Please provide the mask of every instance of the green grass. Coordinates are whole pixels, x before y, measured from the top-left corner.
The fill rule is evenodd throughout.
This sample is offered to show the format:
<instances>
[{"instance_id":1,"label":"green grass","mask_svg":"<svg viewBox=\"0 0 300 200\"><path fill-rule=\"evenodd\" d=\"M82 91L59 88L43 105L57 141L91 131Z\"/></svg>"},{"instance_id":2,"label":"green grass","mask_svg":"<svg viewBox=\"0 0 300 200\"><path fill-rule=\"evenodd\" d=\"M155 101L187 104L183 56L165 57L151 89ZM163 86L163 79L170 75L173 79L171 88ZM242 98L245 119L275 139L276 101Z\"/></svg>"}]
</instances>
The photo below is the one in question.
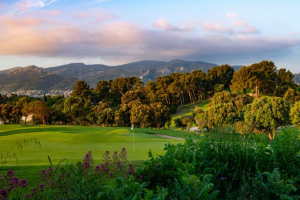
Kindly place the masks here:
<instances>
[{"instance_id":1,"label":"green grass","mask_svg":"<svg viewBox=\"0 0 300 200\"><path fill-rule=\"evenodd\" d=\"M0 167L10 148L11 150L6 160L7 162L6 166L44 165L49 165L48 155L50 157L53 164L57 164L63 159L65 159L64 163L75 163L81 160L88 151L92 151L96 162L100 163L103 153L107 150L112 151L120 151L122 147L126 147L129 161L133 161L144 160L148 158L148 153L151 148L153 155L159 155L164 154L163 150L166 143L179 143L184 141L176 140L158 137L152 134L156 133L186 138L191 134L166 130L144 129L135 128L135 145L133 145L133 134L130 128L118 127L112 127L104 128L100 127L76 126L44 126L6 125L0 127ZM36 141L40 142L41 146L35 142ZM22 149L17 143L22 144ZM16 162L17 157L18 163Z\"/></svg>"},{"instance_id":2,"label":"green grass","mask_svg":"<svg viewBox=\"0 0 300 200\"><path fill-rule=\"evenodd\" d=\"M201 107L204 111L208 110L209 105L210 101L211 100L205 100L199 103L193 104L189 104L183 105L181 112L180 114L180 112L173 115L171 121L171 128L172 130L176 130L178 131L181 129L177 129L175 126L174 120L181 117L181 115L192 115L192 111L197 105L197 107Z\"/></svg>"}]
</instances>

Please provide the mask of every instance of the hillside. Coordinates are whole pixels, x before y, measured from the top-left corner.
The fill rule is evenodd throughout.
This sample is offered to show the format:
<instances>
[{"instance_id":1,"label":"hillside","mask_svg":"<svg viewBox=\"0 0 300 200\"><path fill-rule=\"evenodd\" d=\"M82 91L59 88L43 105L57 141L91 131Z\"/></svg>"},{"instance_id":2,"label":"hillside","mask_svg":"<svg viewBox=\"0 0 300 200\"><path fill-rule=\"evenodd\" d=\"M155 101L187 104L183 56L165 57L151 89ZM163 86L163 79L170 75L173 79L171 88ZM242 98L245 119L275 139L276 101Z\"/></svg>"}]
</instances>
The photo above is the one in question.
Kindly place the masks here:
<instances>
[{"instance_id":1,"label":"hillside","mask_svg":"<svg viewBox=\"0 0 300 200\"><path fill-rule=\"evenodd\" d=\"M113 79L120 77L128 77L133 76L140 77L143 82L156 79L156 77L161 76L168 75L173 72L178 72L182 73L200 69L205 72L211 68L218 65L213 63L209 63L201 61L187 61L178 59L167 62L147 60L136 62L115 66L108 66L100 64L91 65L87 65L83 63L75 63L47 68L43 68L32 65L27 67L18 67L6 70L0 71L0 91L15 92L22 90L42 90L46 92L53 90L72 90L72 88L75 84L77 80L85 80L93 89L99 81ZM233 66L237 70L242 66Z\"/></svg>"}]
</instances>

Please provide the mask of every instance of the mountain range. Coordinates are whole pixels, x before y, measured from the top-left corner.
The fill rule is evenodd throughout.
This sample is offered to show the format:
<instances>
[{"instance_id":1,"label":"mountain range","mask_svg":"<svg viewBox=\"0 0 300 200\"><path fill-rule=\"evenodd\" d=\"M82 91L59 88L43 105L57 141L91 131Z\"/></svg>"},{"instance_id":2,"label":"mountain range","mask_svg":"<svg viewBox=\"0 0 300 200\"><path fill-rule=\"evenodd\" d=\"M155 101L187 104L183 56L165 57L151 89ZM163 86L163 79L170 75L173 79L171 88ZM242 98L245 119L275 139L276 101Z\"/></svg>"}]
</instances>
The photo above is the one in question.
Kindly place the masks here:
<instances>
[{"instance_id":1,"label":"mountain range","mask_svg":"<svg viewBox=\"0 0 300 200\"><path fill-rule=\"evenodd\" d=\"M85 80L93 89L99 81L113 79L120 77L128 77L133 76L140 77L145 83L149 80L155 80L156 77L161 76L168 75L173 72L190 72L193 70L200 69L205 72L211 68L219 65L200 61L195 61L173 60L169 62L145 60L143 61L136 62L115 66L110 66L99 64L91 65L87 65L83 63L74 63L58 66L46 68L38 67L34 65L26 67L17 67L6 70L0 71L0 91L13 92L24 90L42 90L46 92L53 90L72 90L77 80Z\"/></svg>"},{"instance_id":2,"label":"mountain range","mask_svg":"<svg viewBox=\"0 0 300 200\"><path fill-rule=\"evenodd\" d=\"M107 80L122 77L128 77L132 76L139 77L145 83L150 80L154 80L159 76L169 75L173 72L177 72L184 73L199 69L204 72L213 67L218 66L217 64L200 61L187 61L178 59L167 62L147 60L136 62L115 66L109 66L100 64L88 65L81 63L74 63L58 66L46 68L38 67L34 65L26 67L17 67L6 70L0 71L0 91L15 92L22 90L41 90L45 92L56 90L72 90L77 80L85 80L93 89L100 80ZM242 66L232 66L237 70Z\"/></svg>"}]
</instances>

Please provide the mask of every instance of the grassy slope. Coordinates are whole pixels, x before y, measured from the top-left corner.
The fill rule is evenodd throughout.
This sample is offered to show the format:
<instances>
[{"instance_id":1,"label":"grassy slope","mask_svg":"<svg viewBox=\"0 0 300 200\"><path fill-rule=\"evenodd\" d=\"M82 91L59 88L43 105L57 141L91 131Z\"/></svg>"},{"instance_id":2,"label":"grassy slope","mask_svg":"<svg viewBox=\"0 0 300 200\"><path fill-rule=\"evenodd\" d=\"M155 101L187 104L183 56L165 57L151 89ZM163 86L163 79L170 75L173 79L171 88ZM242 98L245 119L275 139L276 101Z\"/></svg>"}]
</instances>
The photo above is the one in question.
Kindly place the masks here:
<instances>
[{"instance_id":1,"label":"grassy slope","mask_svg":"<svg viewBox=\"0 0 300 200\"><path fill-rule=\"evenodd\" d=\"M57 164L61 159L66 158L65 163L70 162L74 163L82 159L85 154L90 150L93 152L96 162L100 162L103 154L106 150L113 151L120 151L122 147L126 147L128 154L128 159L132 161L137 160L143 160L147 159L149 150L151 149L154 155L164 153L163 149L165 144L169 142L174 143L180 143L181 141L154 136L152 134L157 133L176 136L179 137L188 137L187 133L178 132L174 134L173 131L165 130L143 129L135 128L135 145L133 145L133 135L130 128L116 127L103 128L99 127L59 126L38 126L7 125L3 126L0 126L0 139L1 143L0 150L0 162L1 164L10 148L12 149L7 159L7 165L16 165L16 161L15 157L17 157L19 166L24 165L45 165L49 164L48 157L49 155L53 164ZM41 147L33 141L36 139L41 143ZM16 145L17 141L22 144L22 149ZM26 146L24 140L28 141Z\"/></svg>"}]
</instances>

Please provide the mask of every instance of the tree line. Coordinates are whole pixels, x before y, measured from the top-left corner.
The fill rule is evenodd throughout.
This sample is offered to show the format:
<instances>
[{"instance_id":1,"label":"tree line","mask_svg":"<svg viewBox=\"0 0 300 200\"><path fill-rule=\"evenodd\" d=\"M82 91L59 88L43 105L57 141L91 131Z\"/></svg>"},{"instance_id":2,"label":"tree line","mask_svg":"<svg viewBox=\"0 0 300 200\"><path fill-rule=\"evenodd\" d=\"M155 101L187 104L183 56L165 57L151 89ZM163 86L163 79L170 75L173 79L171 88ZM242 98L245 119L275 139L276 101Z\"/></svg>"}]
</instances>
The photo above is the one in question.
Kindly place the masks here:
<instances>
[{"instance_id":1,"label":"tree line","mask_svg":"<svg viewBox=\"0 0 300 200\"><path fill-rule=\"evenodd\" d=\"M176 112L177 108L187 103L195 103L213 97L215 106L210 115L212 117L222 109L226 109L222 103L222 97L213 94L228 90L235 91L237 100L242 105L249 101L249 97L242 97L238 94L246 93L249 89L253 94L252 96L270 95L281 97L289 101L296 101L300 97L296 84L292 81L293 75L290 71L283 69L276 70L275 64L271 61L262 61L262 62L243 67L237 71L232 67L226 64L212 68L205 73L200 70L184 73L173 73L167 76L157 77L155 81L150 81L145 84L137 77L123 77L107 81L100 80L95 88L91 88L85 81L81 80L77 81L70 96L66 97L61 95L57 96L45 96L41 99L24 96L18 96L13 94L9 96L1 95L0 100L0 117L7 123L20 123L22 115L25 117L33 115L33 123L56 124L92 125L113 126L129 126L133 123L137 126L142 127L163 128L170 125L171 114ZM240 106L238 116L242 113Z\"/></svg>"}]
</instances>

